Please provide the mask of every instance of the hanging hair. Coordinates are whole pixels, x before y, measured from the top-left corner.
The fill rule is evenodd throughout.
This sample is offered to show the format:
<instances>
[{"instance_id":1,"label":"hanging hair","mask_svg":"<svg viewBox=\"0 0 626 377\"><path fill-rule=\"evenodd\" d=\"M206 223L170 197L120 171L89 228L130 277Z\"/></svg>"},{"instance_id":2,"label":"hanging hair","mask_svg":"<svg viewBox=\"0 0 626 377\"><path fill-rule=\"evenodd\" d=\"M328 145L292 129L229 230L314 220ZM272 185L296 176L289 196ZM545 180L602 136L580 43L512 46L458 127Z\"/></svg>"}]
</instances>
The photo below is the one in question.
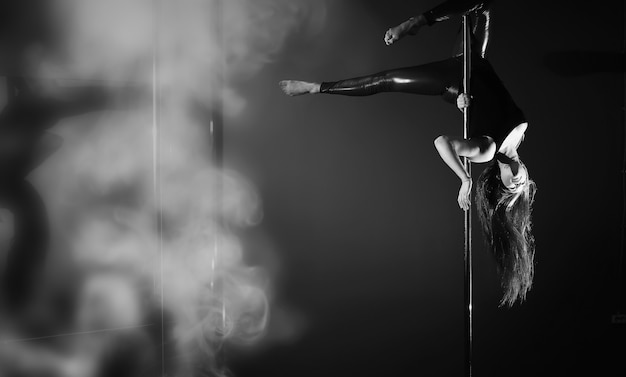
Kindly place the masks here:
<instances>
[{"instance_id":1,"label":"hanging hair","mask_svg":"<svg viewBox=\"0 0 626 377\"><path fill-rule=\"evenodd\" d=\"M523 302L532 286L534 271L534 261L535 247L534 238L531 232L531 218L532 206L536 189L535 183L528 177L523 185L515 190L511 190L504 187L500 179L500 170L495 158L481 174L478 181L475 200L483 232L498 266L503 294L500 305L511 307L516 301Z\"/></svg>"}]
</instances>

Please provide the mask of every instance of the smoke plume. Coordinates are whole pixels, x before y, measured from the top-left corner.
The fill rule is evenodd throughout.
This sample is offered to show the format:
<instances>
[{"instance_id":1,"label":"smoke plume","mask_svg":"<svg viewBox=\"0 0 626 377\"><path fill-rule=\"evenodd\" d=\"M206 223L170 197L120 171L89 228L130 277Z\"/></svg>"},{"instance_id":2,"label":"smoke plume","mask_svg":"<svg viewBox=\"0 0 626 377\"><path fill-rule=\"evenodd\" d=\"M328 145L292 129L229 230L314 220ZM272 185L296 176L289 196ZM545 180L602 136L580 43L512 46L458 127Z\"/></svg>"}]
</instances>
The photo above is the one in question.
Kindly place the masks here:
<instances>
[{"instance_id":1,"label":"smoke plume","mask_svg":"<svg viewBox=\"0 0 626 377\"><path fill-rule=\"evenodd\" d=\"M37 177L40 187L44 187L54 225L78 264L89 268L120 269L140 280L152 283L152 298L172 320L170 332L175 346L170 357L179 360L178 375L193 375L197 356L206 361L202 367L206 374L223 374L217 355L224 341L252 342L264 334L269 317L270 282L262 268L246 265L245 256L255 250L245 250L231 229L257 224L262 216L261 201L252 184L236 172L223 169L212 162L210 115L223 110L232 119L245 110L246 93L238 93L228 85L258 74L286 42L292 33L314 33L323 26L325 8L323 1L295 0L131 0L55 0L53 18L56 23L60 42L54 49L36 51L35 75L59 80L93 80L106 86L139 88L131 98L122 94L116 99L124 104L123 109L69 119L54 131L64 137L64 147L45 164ZM214 107L221 101L223 109Z\"/></svg>"}]
</instances>

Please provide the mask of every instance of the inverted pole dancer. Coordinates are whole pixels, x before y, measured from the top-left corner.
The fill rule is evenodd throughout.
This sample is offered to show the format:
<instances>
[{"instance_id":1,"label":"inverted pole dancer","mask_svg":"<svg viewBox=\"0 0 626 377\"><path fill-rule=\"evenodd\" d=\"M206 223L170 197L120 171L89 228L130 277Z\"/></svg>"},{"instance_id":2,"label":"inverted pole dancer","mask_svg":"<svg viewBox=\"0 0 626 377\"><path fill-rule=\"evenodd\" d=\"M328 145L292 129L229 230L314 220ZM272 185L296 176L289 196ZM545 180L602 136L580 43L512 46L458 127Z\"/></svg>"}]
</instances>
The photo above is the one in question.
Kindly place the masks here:
<instances>
[{"instance_id":1,"label":"inverted pole dancer","mask_svg":"<svg viewBox=\"0 0 626 377\"><path fill-rule=\"evenodd\" d=\"M464 262L465 290L464 294L465 304L465 373L466 377L472 377L472 338L473 334L472 311L473 296L472 265L472 227L471 210L472 206L470 200L467 208L464 212ZM463 91L468 98L471 98L470 91L471 67L471 46L469 22L468 15L463 15ZM469 105L463 109L464 123L463 137L467 140L469 136ZM471 165L468 157L464 157L463 160L465 169L471 178Z\"/></svg>"},{"instance_id":2,"label":"inverted pole dancer","mask_svg":"<svg viewBox=\"0 0 626 377\"><path fill-rule=\"evenodd\" d=\"M475 203L482 230L491 253L496 261L503 291L500 306L512 306L517 302L523 302L531 288L534 275L534 238L531 231L531 215L536 187L517 152L524 138L528 125L526 118L486 57L491 21L491 0L446 0L437 6L386 31L384 41L388 46L407 36L417 34L422 27L431 26L455 17L463 17L463 33L451 58L410 67L391 69L363 76L333 81L313 82L297 80L283 80L279 84L284 93L290 96L317 94L353 96L367 96L390 92L420 95L440 96L463 111L464 124L463 137L442 134L433 141L442 160L461 181L457 198L458 206L465 211L464 233L465 369L467 377L472 375L472 312L473 308L472 261L472 237L471 204L473 183L470 163L487 163L476 183ZM419 122L415 127L426 127L425 122ZM470 80L473 90L470 97Z\"/></svg>"}]
</instances>

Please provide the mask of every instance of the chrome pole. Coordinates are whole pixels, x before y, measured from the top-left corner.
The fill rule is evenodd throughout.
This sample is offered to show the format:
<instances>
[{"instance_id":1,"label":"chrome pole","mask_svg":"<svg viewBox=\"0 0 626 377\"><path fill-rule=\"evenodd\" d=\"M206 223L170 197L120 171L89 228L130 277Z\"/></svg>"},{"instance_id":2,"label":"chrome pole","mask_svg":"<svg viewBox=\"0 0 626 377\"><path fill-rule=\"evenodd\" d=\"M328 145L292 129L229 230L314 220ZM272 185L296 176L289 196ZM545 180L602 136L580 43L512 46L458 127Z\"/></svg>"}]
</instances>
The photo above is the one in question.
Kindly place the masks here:
<instances>
[{"instance_id":1,"label":"chrome pole","mask_svg":"<svg viewBox=\"0 0 626 377\"><path fill-rule=\"evenodd\" d=\"M473 287L472 276L472 237L471 233L472 229L471 212L472 205L470 200L469 208L464 213L464 272L465 284L464 295L465 303L464 307L465 311L465 377L472 377L472 339L473 335L472 318ZM470 99L471 55L470 25L468 15L463 15L463 22L463 91ZM464 108L464 138L468 139L469 121L469 107ZM463 160L464 166L471 177L471 167L469 159L466 156Z\"/></svg>"}]
</instances>

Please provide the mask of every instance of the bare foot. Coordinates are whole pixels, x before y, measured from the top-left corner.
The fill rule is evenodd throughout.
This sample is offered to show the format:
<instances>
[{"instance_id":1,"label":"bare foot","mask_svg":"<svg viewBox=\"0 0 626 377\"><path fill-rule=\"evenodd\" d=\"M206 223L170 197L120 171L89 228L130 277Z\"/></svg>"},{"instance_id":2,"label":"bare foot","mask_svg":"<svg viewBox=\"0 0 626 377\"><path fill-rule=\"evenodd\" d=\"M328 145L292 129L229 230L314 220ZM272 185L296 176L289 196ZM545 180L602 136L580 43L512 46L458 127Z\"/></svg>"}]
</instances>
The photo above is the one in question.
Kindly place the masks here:
<instances>
[{"instance_id":1,"label":"bare foot","mask_svg":"<svg viewBox=\"0 0 626 377\"><path fill-rule=\"evenodd\" d=\"M284 80L279 82L279 85L284 93L290 96L296 96L300 95L309 94L319 93L320 89L320 83L315 83L293 80Z\"/></svg>"}]
</instances>

